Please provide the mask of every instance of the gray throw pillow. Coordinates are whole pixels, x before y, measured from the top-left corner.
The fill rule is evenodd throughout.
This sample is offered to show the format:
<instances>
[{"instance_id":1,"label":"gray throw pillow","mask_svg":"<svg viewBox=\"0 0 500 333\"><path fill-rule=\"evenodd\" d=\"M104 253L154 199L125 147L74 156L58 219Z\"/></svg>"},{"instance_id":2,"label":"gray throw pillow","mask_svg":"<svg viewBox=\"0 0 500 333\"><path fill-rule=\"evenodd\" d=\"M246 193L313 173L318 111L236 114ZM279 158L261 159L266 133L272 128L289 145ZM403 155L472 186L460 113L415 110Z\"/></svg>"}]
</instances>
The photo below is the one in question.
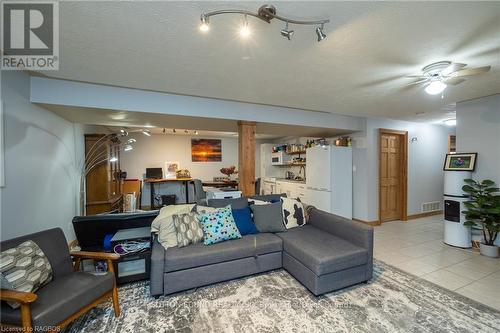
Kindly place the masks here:
<instances>
[{"instance_id":1,"label":"gray throw pillow","mask_svg":"<svg viewBox=\"0 0 500 333\"><path fill-rule=\"evenodd\" d=\"M208 202L208 206L216 208L223 208L229 205L231 205L231 209L240 209L248 207L248 199L245 197L239 197L241 198L223 199L209 199Z\"/></svg>"},{"instance_id":2,"label":"gray throw pillow","mask_svg":"<svg viewBox=\"0 0 500 333\"><path fill-rule=\"evenodd\" d=\"M28 240L13 248L7 249L0 254L0 260L1 288L26 292L34 292L52 280L53 273L50 263L44 253L35 242ZM20 304L16 302L7 302L12 308L17 308Z\"/></svg>"},{"instance_id":3,"label":"gray throw pillow","mask_svg":"<svg viewBox=\"0 0 500 333\"><path fill-rule=\"evenodd\" d=\"M250 207L253 213L253 217L255 225L259 232L279 232L288 231L283 223L282 210L282 206L281 202L277 202L266 205L251 205Z\"/></svg>"},{"instance_id":4,"label":"gray throw pillow","mask_svg":"<svg viewBox=\"0 0 500 333\"><path fill-rule=\"evenodd\" d=\"M203 230L197 218L198 214L195 212L189 212L191 213L177 215L177 214L173 215L173 221L176 229L177 235L177 247L183 247L201 242L204 238Z\"/></svg>"}]
</instances>

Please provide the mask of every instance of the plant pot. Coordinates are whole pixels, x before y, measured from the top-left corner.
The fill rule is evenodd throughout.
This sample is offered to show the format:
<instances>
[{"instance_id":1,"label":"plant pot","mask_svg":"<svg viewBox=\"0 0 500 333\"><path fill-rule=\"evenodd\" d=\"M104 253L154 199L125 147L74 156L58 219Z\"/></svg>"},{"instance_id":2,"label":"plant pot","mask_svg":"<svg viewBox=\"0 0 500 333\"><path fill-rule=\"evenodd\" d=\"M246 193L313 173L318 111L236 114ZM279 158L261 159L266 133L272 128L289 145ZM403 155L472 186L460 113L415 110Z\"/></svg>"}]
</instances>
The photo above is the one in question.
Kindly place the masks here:
<instances>
[{"instance_id":1,"label":"plant pot","mask_svg":"<svg viewBox=\"0 0 500 333\"><path fill-rule=\"evenodd\" d=\"M488 256L488 257L497 258L499 255L499 249L497 246L493 245L488 245L481 243L480 246L480 251L481 255Z\"/></svg>"}]
</instances>

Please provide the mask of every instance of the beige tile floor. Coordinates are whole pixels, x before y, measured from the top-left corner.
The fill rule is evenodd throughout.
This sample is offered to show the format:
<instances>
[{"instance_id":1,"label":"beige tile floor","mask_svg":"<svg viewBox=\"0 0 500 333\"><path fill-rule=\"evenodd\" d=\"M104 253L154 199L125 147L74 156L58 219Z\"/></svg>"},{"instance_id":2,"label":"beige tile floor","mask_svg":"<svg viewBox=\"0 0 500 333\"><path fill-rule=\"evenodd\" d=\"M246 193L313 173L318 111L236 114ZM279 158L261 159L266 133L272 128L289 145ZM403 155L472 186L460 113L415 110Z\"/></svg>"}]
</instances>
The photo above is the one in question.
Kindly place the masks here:
<instances>
[{"instance_id":1,"label":"beige tile floor","mask_svg":"<svg viewBox=\"0 0 500 333\"><path fill-rule=\"evenodd\" d=\"M500 259L487 258L474 251L455 248L443 243L443 217L438 215L404 222L400 221L388 222L375 228L374 253L375 258L446 288L494 308L500 310Z\"/></svg>"}]
</instances>

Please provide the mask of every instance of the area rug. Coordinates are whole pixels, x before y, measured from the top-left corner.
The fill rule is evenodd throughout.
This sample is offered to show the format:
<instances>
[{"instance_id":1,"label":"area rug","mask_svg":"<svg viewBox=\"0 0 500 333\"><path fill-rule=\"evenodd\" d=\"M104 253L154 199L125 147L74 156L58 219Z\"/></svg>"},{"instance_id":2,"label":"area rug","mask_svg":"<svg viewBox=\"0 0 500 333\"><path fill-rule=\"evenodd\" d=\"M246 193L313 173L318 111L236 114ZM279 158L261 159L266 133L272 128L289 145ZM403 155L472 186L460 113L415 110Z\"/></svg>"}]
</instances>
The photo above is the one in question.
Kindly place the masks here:
<instances>
[{"instance_id":1,"label":"area rug","mask_svg":"<svg viewBox=\"0 0 500 333\"><path fill-rule=\"evenodd\" d=\"M145 332L372 332L500 332L500 312L376 260L374 267L374 278L367 284L358 285L339 291L316 297L284 270L280 270L201 288L194 291L154 299L149 294L149 282L134 283L123 286L118 290L123 314L118 318L114 318L111 304L103 304L78 319L64 331L73 333L120 332L132 333Z\"/></svg>"}]
</instances>

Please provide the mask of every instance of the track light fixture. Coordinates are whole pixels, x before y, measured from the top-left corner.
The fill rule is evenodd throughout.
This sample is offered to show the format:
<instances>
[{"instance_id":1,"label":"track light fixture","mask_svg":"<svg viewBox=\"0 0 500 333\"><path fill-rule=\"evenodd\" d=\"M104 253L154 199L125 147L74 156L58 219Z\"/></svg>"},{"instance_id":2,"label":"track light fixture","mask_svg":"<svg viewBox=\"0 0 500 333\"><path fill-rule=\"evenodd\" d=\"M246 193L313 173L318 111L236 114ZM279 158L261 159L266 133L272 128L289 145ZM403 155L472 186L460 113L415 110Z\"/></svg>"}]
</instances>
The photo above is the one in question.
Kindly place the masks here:
<instances>
[{"instance_id":1,"label":"track light fixture","mask_svg":"<svg viewBox=\"0 0 500 333\"><path fill-rule=\"evenodd\" d=\"M326 38L326 34L323 32L324 26L324 24L321 24L321 26L316 28L315 30L317 35L317 41L320 42L324 39Z\"/></svg>"},{"instance_id":2,"label":"track light fixture","mask_svg":"<svg viewBox=\"0 0 500 333\"><path fill-rule=\"evenodd\" d=\"M142 130L142 133L147 136L151 136L151 134L150 130Z\"/></svg>"},{"instance_id":3,"label":"track light fixture","mask_svg":"<svg viewBox=\"0 0 500 333\"><path fill-rule=\"evenodd\" d=\"M288 26L288 22L286 22L286 24L285 28L280 31L281 35L289 40L291 40L292 35L294 34L294 30L289 30Z\"/></svg>"},{"instance_id":4,"label":"track light fixture","mask_svg":"<svg viewBox=\"0 0 500 333\"><path fill-rule=\"evenodd\" d=\"M248 25L247 17L245 14L243 24L240 29L240 36L244 38L247 38L250 34L251 33Z\"/></svg>"},{"instance_id":5,"label":"track light fixture","mask_svg":"<svg viewBox=\"0 0 500 333\"><path fill-rule=\"evenodd\" d=\"M258 9L257 13L245 10L232 9L212 11L213 12L202 13L200 19L201 20L200 29L203 32L209 32L209 17L224 14L237 14L244 15L244 23L240 30L240 35L245 38L249 36L251 32L248 25L247 16L251 16L262 20L268 23L270 23L272 19L276 19L286 23L286 27L280 31L281 35L289 40L290 40L295 30L288 30L288 24L305 25L320 25L315 29L318 42L326 38L326 34L324 32L324 25L330 22L329 19L309 21L307 20L297 20L291 19L277 15L276 7L272 5L263 5Z\"/></svg>"},{"instance_id":6,"label":"track light fixture","mask_svg":"<svg viewBox=\"0 0 500 333\"><path fill-rule=\"evenodd\" d=\"M174 127L173 132L174 133L176 133L176 129Z\"/></svg>"},{"instance_id":7,"label":"track light fixture","mask_svg":"<svg viewBox=\"0 0 500 333\"><path fill-rule=\"evenodd\" d=\"M209 30L208 17L206 17L203 13L200 18L201 22L200 27L199 26L200 31L204 32L208 32Z\"/></svg>"}]
</instances>

